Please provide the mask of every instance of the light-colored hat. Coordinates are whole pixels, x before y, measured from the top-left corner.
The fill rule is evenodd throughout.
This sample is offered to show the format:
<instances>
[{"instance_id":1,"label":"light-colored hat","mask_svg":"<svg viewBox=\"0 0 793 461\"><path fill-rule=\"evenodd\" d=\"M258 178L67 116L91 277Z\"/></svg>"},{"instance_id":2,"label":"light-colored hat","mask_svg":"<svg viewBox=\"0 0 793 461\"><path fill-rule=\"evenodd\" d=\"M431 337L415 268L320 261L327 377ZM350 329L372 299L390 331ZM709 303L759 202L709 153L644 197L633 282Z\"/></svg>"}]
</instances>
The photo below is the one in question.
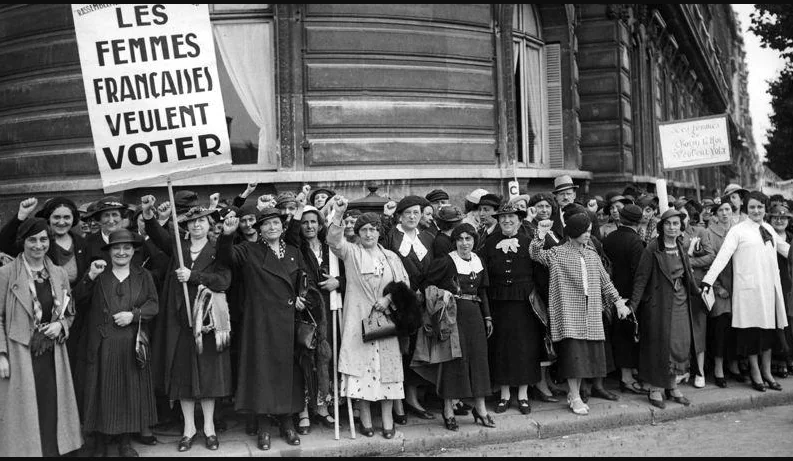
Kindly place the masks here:
<instances>
[{"instance_id":1,"label":"light-colored hat","mask_svg":"<svg viewBox=\"0 0 793 461\"><path fill-rule=\"evenodd\" d=\"M487 190L479 188L480 189L476 189L466 196L465 199L466 200L470 202L475 204L479 204L480 199L485 195L489 193Z\"/></svg>"},{"instance_id":2,"label":"light-colored hat","mask_svg":"<svg viewBox=\"0 0 793 461\"><path fill-rule=\"evenodd\" d=\"M732 194L738 192L742 197L750 192L747 189L743 188L740 185L732 183L734 184L729 184L725 187L723 196L728 197Z\"/></svg>"},{"instance_id":3,"label":"light-colored hat","mask_svg":"<svg viewBox=\"0 0 793 461\"><path fill-rule=\"evenodd\" d=\"M576 189L580 186L574 185L572 178L568 175L564 175L557 177L554 181L554 189L552 192L555 194L562 191L570 189Z\"/></svg>"}]
</instances>

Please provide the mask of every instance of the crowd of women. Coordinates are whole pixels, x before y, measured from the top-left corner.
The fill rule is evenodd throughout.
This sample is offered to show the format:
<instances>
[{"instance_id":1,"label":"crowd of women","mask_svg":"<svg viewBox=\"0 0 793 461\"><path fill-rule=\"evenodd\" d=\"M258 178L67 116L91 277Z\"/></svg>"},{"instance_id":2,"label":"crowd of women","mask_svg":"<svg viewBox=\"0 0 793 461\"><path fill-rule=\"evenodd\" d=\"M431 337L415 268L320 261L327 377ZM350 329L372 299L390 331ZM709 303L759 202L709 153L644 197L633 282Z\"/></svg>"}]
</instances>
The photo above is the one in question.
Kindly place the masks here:
<instances>
[{"instance_id":1,"label":"crowd of women","mask_svg":"<svg viewBox=\"0 0 793 461\"><path fill-rule=\"evenodd\" d=\"M557 403L562 395L573 414L589 414L588 398L619 399L603 382L613 372L621 391L646 395L650 404L663 409L667 400L689 406L679 386L693 376L693 387L704 388L707 369L718 387L727 387L727 377L761 391L782 388L775 379L793 371L791 316L790 202L729 184L721 197L699 201L683 197L661 204L656 196L631 187L601 196L580 196L570 176L560 176L550 192L504 198L480 188L470 192L458 208L441 189L388 202L379 213L350 209L348 200L326 189L263 195L253 204L245 203L258 185L251 184L229 204L214 193L204 207L192 191L178 191L172 203L145 196L133 205L109 195L81 210L69 198L25 199L0 230L0 397L0 456L55 456L75 452L90 440L91 455L106 457L110 443L117 443L120 457L138 456L131 443L157 444L153 428L171 419L176 401L181 423L178 451L190 451L201 426L205 448L217 451L225 421L217 402L232 401L259 449L269 450L272 423L286 443L296 446L315 424L334 427L334 384L339 384L339 406L351 401L360 433L372 438L378 413L382 437L389 438L410 418L437 419L429 403L437 396L444 428L459 431L457 416L472 415L474 423L495 429L498 416L512 408L523 414L531 413L531 400Z\"/></svg>"}]
</instances>

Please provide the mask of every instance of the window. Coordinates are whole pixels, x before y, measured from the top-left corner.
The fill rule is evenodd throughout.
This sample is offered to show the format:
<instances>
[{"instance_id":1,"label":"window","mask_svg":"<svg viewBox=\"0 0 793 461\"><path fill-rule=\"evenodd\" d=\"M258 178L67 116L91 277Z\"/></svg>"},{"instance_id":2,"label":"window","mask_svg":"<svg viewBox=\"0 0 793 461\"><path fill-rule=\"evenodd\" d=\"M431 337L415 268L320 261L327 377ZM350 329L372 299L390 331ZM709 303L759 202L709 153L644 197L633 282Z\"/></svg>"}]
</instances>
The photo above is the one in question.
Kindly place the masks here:
<instances>
[{"instance_id":1,"label":"window","mask_svg":"<svg viewBox=\"0 0 793 461\"><path fill-rule=\"evenodd\" d=\"M257 169L277 169L278 164L275 83L275 47L273 14L271 4L214 4L209 7L215 40L218 70L232 152L232 164L237 165L255 165Z\"/></svg>"},{"instance_id":2,"label":"window","mask_svg":"<svg viewBox=\"0 0 793 461\"><path fill-rule=\"evenodd\" d=\"M544 44L541 38L541 31L534 6L530 4L516 4L513 16L513 69L517 133L517 161L525 165L545 163L544 144L547 137L547 122L544 107L547 103L545 96L546 88L544 76L543 48Z\"/></svg>"}]
</instances>

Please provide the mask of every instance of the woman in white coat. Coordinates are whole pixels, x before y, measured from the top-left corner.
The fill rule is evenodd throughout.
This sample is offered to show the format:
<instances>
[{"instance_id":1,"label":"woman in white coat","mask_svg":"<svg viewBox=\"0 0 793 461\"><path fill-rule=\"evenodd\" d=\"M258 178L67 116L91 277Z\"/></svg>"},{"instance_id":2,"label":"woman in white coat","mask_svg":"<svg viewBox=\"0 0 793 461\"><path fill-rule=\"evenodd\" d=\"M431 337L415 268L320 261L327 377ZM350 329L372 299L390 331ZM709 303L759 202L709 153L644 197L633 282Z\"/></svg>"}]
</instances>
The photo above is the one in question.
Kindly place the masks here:
<instances>
[{"instance_id":1,"label":"woman in white coat","mask_svg":"<svg viewBox=\"0 0 793 461\"><path fill-rule=\"evenodd\" d=\"M732 326L735 330L736 353L740 356L746 356L749 361L753 389L763 392L768 387L775 390L783 390L771 375L771 351L775 337L775 329L782 329L787 325L787 321L776 253L787 257L790 245L779 238L771 225L763 221L768 203L768 197L758 191L752 191L747 195L743 210L749 218L733 226L726 236L716 258L702 281L703 290L709 290L721 272L732 259L733 265ZM758 355L761 359L758 366Z\"/></svg>"}]
</instances>

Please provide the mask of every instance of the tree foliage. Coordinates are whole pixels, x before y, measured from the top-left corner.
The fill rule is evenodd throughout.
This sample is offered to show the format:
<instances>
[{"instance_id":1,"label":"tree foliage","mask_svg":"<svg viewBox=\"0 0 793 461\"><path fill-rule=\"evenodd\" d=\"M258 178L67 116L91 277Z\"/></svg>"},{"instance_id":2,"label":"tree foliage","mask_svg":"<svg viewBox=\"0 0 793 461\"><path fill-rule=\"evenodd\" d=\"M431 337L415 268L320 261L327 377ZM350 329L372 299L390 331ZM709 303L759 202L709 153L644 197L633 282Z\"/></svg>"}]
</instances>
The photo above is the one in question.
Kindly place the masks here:
<instances>
[{"instance_id":1,"label":"tree foliage","mask_svg":"<svg viewBox=\"0 0 793 461\"><path fill-rule=\"evenodd\" d=\"M773 114L770 118L771 126L767 132L766 155L765 165L775 172L783 179L793 179L793 4L755 4L755 12L750 15L751 23L749 29L761 39L761 45L765 48L769 48L780 52L782 57L786 62L786 66L775 81L771 82L768 92L772 97L771 103Z\"/></svg>"}]
</instances>

